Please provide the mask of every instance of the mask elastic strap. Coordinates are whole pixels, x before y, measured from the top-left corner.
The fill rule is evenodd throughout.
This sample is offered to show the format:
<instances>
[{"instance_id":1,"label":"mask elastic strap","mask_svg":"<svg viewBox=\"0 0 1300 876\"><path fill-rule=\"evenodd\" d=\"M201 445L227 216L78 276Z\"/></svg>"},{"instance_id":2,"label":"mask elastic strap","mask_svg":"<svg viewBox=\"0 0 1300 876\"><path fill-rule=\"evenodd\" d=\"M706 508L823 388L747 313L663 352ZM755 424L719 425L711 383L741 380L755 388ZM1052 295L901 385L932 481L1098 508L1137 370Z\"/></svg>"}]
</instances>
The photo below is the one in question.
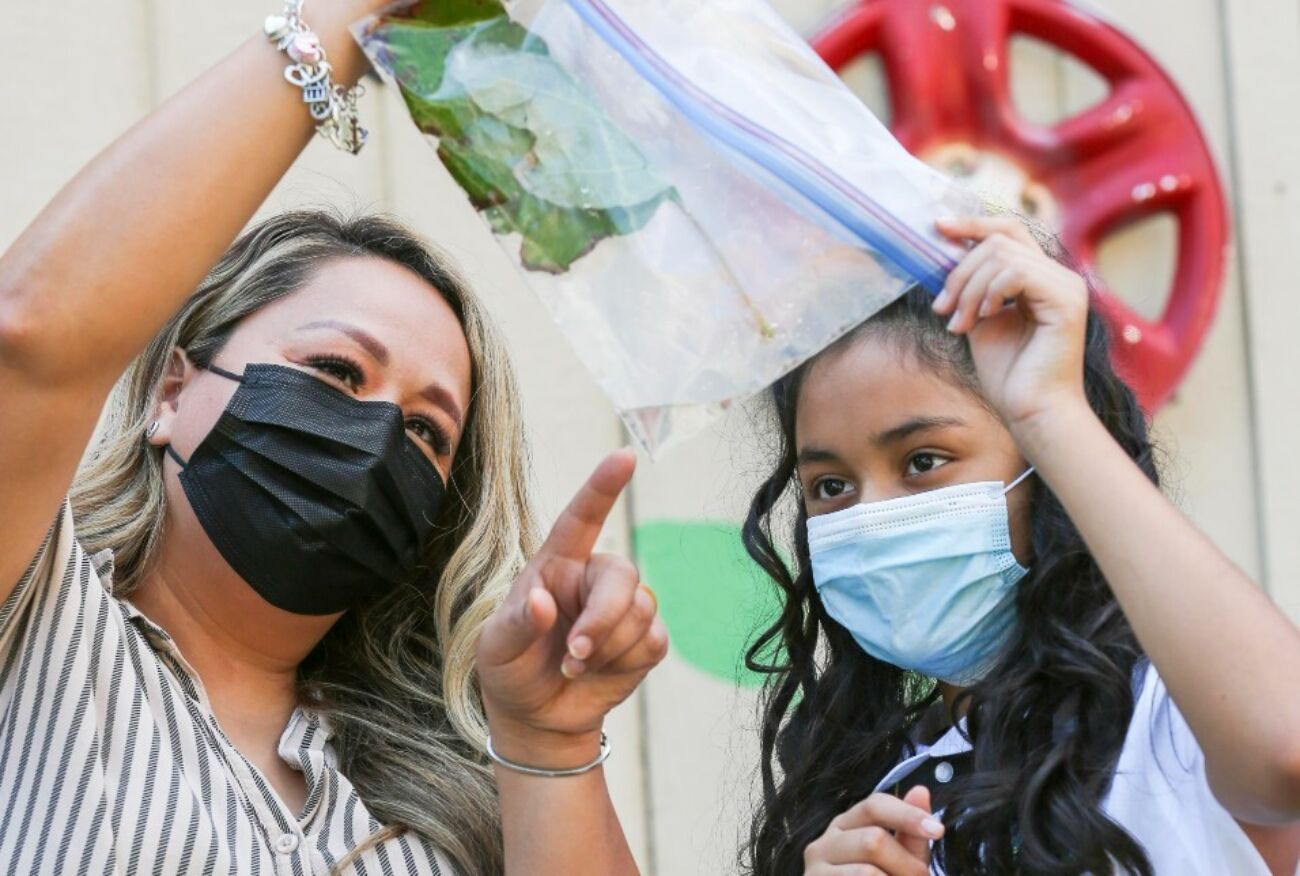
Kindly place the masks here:
<instances>
[{"instance_id":1,"label":"mask elastic strap","mask_svg":"<svg viewBox=\"0 0 1300 876\"><path fill-rule=\"evenodd\" d=\"M206 366L198 365L197 367L215 374L243 384L244 377L225 370L214 364L210 364ZM182 459L172 445L168 444L163 448L183 470L188 467L188 463Z\"/></svg>"},{"instance_id":2,"label":"mask elastic strap","mask_svg":"<svg viewBox=\"0 0 1300 876\"><path fill-rule=\"evenodd\" d=\"M210 372L242 384L244 380L244 376L227 371L213 364L205 366L197 366Z\"/></svg>"},{"instance_id":3,"label":"mask elastic strap","mask_svg":"<svg viewBox=\"0 0 1300 876\"><path fill-rule=\"evenodd\" d=\"M1036 473L1035 467L1030 466L1027 470L1003 490L1003 495L1007 495L1023 482Z\"/></svg>"}]
</instances>

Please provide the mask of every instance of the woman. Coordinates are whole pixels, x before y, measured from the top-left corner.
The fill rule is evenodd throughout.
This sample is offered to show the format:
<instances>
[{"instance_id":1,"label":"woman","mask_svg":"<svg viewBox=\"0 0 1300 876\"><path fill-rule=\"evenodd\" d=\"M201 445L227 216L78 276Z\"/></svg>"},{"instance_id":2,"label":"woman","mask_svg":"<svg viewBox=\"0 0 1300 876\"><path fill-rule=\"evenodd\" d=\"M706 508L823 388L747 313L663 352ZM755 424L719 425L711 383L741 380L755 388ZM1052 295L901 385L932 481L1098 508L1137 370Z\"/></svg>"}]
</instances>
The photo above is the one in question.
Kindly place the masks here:
<instances>
[{"instance_id":1,"label":"woman","mask_svg":"<svg viewBox=\"0 0 1300 876\"><path fill-rule=\"evenodd\" d=\"M747 851L751 871L766 876L977 874L1293 874L1300 854L1299 630L1161 495L1143 413L1111 367L1105 329L1089 311L1086 284L1056 262L1013 220L983 219L944 224L945 234L972 247L937 300L916 289L774 388L783 449L775 469L755 497L745 529L746 547L781 589L783 614L749 653L750 666L769 674L763 732L763 799ZM786 495L796 499L790 568L772 535Z\"/></svg>"},{"instance_id":2,"label":"woman","mask_svg":"<svg viewBox=\"0 0 1300 876\"><path fill-rule=\"evenodd\" d=\"M635 873L603 779L602 719L666 653L666 636L650 596L627 561L591 553L602 523L634 468L630 453L615 454L598 468L539 549L530 520L516 392L504 352L471 294L439 257L390 221L300 213L273 218L230 243L312 135L313 123L275 45L257 36L169 102L84 169L0 260L0 513L7 524L0 548L0 858L7 873ZM355 82L364 64L346 25L386 4L372 0L322 0L309 10L339 85ZM77 470L108 393L113 392L103 438Z\"/></svg>"}]
</instances>

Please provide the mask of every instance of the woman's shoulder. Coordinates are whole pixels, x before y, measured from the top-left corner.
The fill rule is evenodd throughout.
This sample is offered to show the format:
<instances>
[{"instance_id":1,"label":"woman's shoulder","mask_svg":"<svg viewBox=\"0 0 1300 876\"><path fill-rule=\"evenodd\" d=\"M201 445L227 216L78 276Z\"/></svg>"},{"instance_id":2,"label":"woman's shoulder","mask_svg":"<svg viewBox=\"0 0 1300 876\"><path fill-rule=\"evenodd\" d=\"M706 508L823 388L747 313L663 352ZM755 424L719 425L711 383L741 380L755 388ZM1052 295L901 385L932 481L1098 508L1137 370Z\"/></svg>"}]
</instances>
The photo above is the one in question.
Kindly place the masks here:
<instances>
[{"instance_id":1,"label":"woman's shoulder","mask_svg":"<svg viewBox=\"0 0 1300 876\"><path fill-rule=\"evenodd\" d=\"M91 557L80 544L70 503L65 499L35 555L15 588L0 606L0 667L7 662L4 658L16 647L18 640L35 635L54 634L66 620L72 623L86 611L88 603L98 599L111 600L111 587L114 565L112 551L102 551Z\"/></svg>"}]
</instances>

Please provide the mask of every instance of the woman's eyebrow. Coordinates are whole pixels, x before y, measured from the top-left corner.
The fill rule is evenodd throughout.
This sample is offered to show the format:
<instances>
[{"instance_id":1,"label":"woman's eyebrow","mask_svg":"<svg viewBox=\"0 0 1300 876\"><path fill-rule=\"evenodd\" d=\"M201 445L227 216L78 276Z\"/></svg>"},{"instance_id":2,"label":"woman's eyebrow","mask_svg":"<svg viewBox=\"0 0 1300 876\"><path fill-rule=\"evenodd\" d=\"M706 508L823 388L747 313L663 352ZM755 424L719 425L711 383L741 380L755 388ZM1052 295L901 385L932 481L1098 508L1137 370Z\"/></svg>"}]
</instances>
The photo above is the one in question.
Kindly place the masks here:
<instances>
[{"instance_id":1,"label":"woman's eyebrow","mask_svg":"<svg viewBox=\"0 0 1300 876\"><path fill-rule=\"evenodd\" d=\"M431 384L422 390L420 396L442 410L451 417L458 429L463 427L463 414L460 407L449 392L439 384Z\"/></svg>"},{"instance_id":2,"label":"woman's eyebrow","mask_svg":"<svg viewBox=\"0 0 1300 876\"><path fill-rule=\"evenodd\" d=\"M906 439L917 433L941 428L962 427L966 425L965 421L952 417L915 417L872 437L871 443L877 446L885 446L897 443Z\"/></svg>"},{"instance_id":3,"label":"woman's eyebrow","mask_svg":"<svg viewBox=\"0 0 1300 876\"><path fill-rule=\"evenodd\" d=\"M336 320L326 319L311 322L298 327L295 331L303 331L321 329L331 329L346 335L362 347L381 365L387 365L391 358L390 350L378 339L356 325ZM431 384L421 391L421 397L442 410L452 418L458 429L463 426L463 412L450 393L438 384Z\"/></svg>"},{"instance_id":4,"label":"woman's eyebrow","mask_svg":"<svg viewBox=\"0 0 1300 876\"><path fill-rule=\"evenodd\" d=\"M327 319L310 322L299 327L296 331L301 331L326 328L335 330L348 336L364 349L381 365L388 365L391 357L389 350L381 341L359 327L351 324L335 320Z\"/></svg>"}]
</instances>

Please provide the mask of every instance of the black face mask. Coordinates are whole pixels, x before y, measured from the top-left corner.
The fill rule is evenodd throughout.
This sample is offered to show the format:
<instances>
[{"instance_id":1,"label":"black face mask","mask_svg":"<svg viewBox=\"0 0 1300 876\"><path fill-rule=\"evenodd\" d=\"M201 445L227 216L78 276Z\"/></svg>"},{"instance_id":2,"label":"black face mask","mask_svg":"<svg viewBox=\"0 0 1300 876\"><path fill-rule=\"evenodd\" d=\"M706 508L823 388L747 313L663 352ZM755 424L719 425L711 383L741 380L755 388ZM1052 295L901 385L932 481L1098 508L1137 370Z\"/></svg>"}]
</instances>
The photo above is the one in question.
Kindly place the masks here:
<instances>
[{"instance_id":1,"label":"black face mask","mask_svg":"<svg viewBox=\"0 0 1300 876\"><path fill-rule=\"evenodd\" d=\"M344 394L306 373L277 365L250 364L242 377L209 365L208 371L241 383L216 425L185 463L170 445L166 449L183 469L179 478L199 523L228 564L267 601L284 610L309 616L338 613L412 578L447 491L436 468L406 435L403 413L392 403L360 401Z\"/></svg>"}]
</instances>

